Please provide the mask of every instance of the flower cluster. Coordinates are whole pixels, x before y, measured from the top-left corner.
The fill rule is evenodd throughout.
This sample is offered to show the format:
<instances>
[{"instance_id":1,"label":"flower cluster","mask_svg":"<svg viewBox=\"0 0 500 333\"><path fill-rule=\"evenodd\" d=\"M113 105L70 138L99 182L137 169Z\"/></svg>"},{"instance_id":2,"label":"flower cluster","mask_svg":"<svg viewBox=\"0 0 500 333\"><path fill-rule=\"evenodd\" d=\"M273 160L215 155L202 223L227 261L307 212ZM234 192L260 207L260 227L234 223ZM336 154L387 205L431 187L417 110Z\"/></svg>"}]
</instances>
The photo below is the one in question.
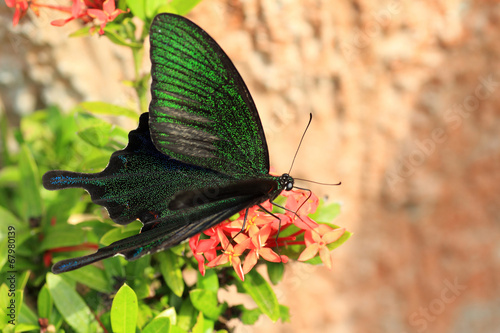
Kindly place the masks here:
<instances>
[{"instance_id":1,"label":"flower cluster","mask_svg":"<svg viewBox=\"0 0 500 333\"><path fill-rule=\"evenodd\" d=\"M70 16L64 19L60 19L52 21L51 24L55 26L62 26L71 21L76 19L80 20L84 23L93 23L100 26L99 34L104 34L104 28L106 24L112 21L120 14L127 12L120 9L116 9L115 0L72 0L72 5L64 6L46 4L33 0L5 0L8 7L15 8L15 11L13 19L13 26L17 25L19 21L27 12L31 8L36 15L39 15L39 8L47 8L64 12L69 14Z\"/></svg>"},{"instance_id":2,"label":"flower cluster","mask_svg":"<svg viewBox=\"0 0 500 333\"><path fill-rule=\"evenodd\" d=\"M303 245L304 249L298 258L299 261L306 261L316 256L319 252L321 259L327 268L332 268L332 257L327 245L336 241L345 233L345 228L333 228L324 224L319 224L312 220L308 215L315 212L318 205L318 199L313 193L295 190L290 191L284 191L281 195L287 198L285 205L286 211L282 213L275 213L271 215L257 206L250 208L248 212L242 211L237 219L232 221L228 220L193 237L189 241L189 245L197 261L200 273L204 276L206 267L213 267L230 263L242 281L245 275L254 267L260 257L271 262L287 262L289 258L274 251L292 245ZM279 237L281 232L292 226L296 227L297 231L285 237ZM268 200L261 205L268 212L272 211L272 204ZM303 240L298 241L300 235Z\"/></svg>"}]
</instances>

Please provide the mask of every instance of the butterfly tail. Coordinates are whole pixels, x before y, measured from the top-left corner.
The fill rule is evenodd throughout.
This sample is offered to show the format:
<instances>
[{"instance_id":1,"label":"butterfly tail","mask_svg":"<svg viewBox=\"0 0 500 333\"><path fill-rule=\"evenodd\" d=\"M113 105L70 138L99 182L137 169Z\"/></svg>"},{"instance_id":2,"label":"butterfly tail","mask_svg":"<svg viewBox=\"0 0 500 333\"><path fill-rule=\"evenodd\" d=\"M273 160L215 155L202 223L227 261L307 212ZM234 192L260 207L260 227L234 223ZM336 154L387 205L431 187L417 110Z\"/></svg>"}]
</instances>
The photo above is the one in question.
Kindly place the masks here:
<instances>
[{"instance_id":1,"label":"butterfly tail","mask_svg":"<svg viewBox=\"0 0 500 333\"><path fill-rule=\"evenodd\" d=\"M42 179L43 185L46 189L51 190L56 190L68 188L81 188L88 189L91 185L90 180L92 179L88 176L94 176L96 175L68 171L56 170L52 170L54 171L49 171L44 174Z\"/></svg>"},{"instance_id":2,"label":"butterfly tail","mask_svg":"<svg viewBox=\"0 0 500 333\"><path fill-rule=\"evenodd\" d=\"M153 232L146 232L138 234L134 236L117 241L105 247L101 248L95 253L85 256L59 261L53 265L52 270L53 274L58 274L74 270L96 262L105 259L118 255L122 255L129 261L135 260L147 254L156 252L163 249L176 245L181 242L184 238L180 237L175 237L176 234L181 233L185 227L176 230L167 225L167 227L159 228Z\"/></svg>"},{"instance_id":3,"label":"butterfly tail","mask_svg":"<svg viewBox=\"0 0 500 333\"><path fill-rule=\"evenodd\" d=\"M60 261L56 263L52 266L52 271L54 274L58 274L74 270L93 263L107 258L113 257L116 253L112 247L106 247L100 249L95 253L89 255Z\"/></svg>"}]
</instances>

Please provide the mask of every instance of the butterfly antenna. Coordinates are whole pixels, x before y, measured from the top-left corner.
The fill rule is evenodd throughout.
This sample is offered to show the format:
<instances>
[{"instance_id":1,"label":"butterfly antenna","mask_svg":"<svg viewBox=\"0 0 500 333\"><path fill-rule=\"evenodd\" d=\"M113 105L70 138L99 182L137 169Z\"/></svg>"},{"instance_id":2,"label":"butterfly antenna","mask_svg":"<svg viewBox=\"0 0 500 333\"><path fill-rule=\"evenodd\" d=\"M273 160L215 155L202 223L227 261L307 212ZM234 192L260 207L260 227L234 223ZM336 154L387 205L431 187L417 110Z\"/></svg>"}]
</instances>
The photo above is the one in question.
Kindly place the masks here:
<instances>
[{"instance_id":1,"label":"butterfly antenna","mask_svg":"<svg viewBox=\"0 0 500 333\"><path fill-rule=\"evenodd\" d=\"M310 118L305 130L300 141L297 149L293 159L292 162L290 169L288 173L289 174L290 174L295 160L296 158L301 145L307 131L309 126L310 126L312 119L312 113L310 113Z\"/></svg>"},{"instance_id":2,"label":"butterfly antenna","mask_svg":"<svg viewBox=\"0 0 500 333\"><path fill-rule=\"evenodd\" d=\"M312 183L321 185L332 186L336 186L341 185L341 182L335 183L333 184L318 182L305 179L297 178L294 177L295 180L298 180ZM294 188L298 188L300 189L307 190L302 188L301 188L294 186Z\"/></svg>"}]
</instances>

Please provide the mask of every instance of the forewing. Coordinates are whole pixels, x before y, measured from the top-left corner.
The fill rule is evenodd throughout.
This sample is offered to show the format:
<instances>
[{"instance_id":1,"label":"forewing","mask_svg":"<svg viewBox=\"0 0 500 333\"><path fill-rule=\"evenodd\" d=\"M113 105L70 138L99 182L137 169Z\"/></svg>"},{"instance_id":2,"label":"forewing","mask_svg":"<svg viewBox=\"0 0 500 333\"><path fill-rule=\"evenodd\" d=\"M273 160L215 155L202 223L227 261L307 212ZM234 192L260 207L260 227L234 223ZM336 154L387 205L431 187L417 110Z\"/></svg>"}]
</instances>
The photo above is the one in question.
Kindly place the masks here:
<instances>
[{"instance_id":1,"label":"forewing","mask_svg":"<svg viewBox=\"0 0 500 333\"><path fill-rule=\"evenodd\" d=\"M151 137L158 150L180 161L233 175L246 175L267 174L269 170L269 161L267 145L259 116L248 89L231 61L217 43L202 29L187 19L173 14L160 14L154 19L150 31L152 74L152 100L149 107Z\"/></svg>"}]
</instances>

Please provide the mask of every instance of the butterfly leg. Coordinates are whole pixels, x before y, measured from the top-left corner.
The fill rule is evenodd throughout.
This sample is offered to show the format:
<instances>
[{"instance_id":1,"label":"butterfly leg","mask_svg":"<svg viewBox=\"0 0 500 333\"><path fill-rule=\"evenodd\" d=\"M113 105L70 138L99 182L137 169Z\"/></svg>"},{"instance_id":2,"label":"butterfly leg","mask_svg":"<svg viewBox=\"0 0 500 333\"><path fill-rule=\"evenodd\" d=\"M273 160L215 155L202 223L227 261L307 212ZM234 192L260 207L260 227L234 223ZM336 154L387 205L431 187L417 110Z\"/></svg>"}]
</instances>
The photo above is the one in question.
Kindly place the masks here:
<instances>
[{"instance_id":1,"label":"butterfly leg","mask_svg":"<svg viewBox=\"0 0 500 333\"><path fill-rule=\"evenodd\" d=\"M312 195L312 191L309 189L299 187L295 186L293 187L304 191L305 191L309 193L308 197L304 201L299 207L297 210L297 211L300 210L301 207L309 200Z\"/></svg>"},{"instance_id":2,"label":"butterfly leg","mask_svg":"<svg viewBox=\"0 0 500 333\"><path fill-rule=\"evenodd\" d=\"M282 262L278 244L278 239L281 227L281 218L269 211L265 208L259 204L258 206L267 213L279 220L278 224L278 228L275 239L276 249L277 252L280 257L281 262ZM287 210L287 209L271 201L271 204L284 209Z\"/></svg>"}]
</instances>

